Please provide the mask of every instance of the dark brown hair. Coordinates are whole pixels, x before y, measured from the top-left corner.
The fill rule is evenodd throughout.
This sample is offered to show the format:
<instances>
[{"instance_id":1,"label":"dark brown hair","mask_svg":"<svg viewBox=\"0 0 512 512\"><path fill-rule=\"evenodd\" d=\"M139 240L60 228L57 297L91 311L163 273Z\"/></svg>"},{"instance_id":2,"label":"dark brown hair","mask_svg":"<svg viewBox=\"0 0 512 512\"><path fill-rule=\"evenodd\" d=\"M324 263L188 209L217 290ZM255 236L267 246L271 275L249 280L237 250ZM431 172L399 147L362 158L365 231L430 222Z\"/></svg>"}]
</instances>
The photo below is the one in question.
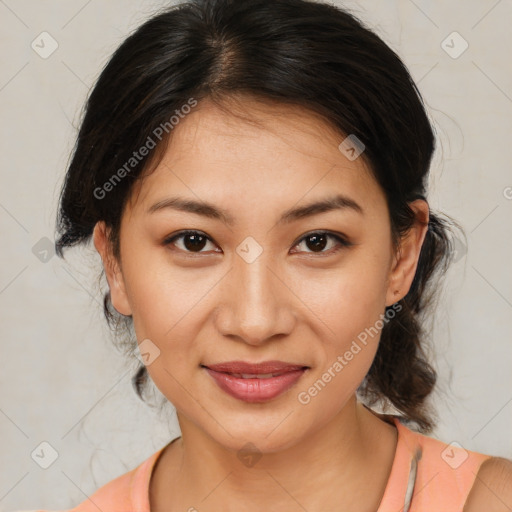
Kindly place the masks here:
<instances>
[{"instance_id":1,"label":"dark brown hair","mask_svg":"<svg viewBox=\"0 0 512 512\"><path fill-rule=\"evenodd\" d=\"M365 146L363 157L386 195L393 235L397 243L413 224L415 217L408 203L427 194L425 188L435 142L434 134L418 90L403 62L380 38L349 12L328 4L304 0L193 0L169 8L153 16L124 41L107 63L89 96L73 154L61 193L57 227L56 251L62 258L64 249L89 240L96 223L102 219L111 230L111 241L115 256L119 258L119 232L121 216L133 184L165 145L171 132L168 120L193 98L198 102L206 97L220 104L240 93L266 100L301 106L321 116L342 134L356 136ZM446 269L451 253L448 222L431 212L427 233L412 286L392 320L384 326L374 362L358 391L370 405L386 399L421 431L429 432L434 425L426 399L435 386L436 374L426 357L421 318L432 299L432 278ZM110 325L130 329L131 317L123 317L113 309L108 292L104 298L104 312ZM138 394L143 398L143 386L147 379L146 369L142 364L133 379ZM132 161L133 153L155 138L159 133L157 149Z\"/></svg>"}]
</instances>

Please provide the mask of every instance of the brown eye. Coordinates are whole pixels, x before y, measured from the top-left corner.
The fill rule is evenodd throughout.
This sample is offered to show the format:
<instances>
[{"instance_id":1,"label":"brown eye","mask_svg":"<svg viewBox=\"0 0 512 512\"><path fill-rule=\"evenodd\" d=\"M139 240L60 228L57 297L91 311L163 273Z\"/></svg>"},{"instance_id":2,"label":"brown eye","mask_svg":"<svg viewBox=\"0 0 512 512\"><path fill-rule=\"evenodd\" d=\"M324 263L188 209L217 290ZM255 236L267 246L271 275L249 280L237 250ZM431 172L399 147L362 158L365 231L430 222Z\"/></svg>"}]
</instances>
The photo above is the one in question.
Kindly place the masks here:
<instances>
[{"instance_id":1,"label":"brown eye","mask_svg":"<svg viewBox=\"0 0 512 512\"><path fill-rule=\"evenodd\" d=\"M187 250L194 252L201 251L204 247L206 243L206 237L201 235L193 234L183 236L183 244Z\"/></svg>"},{"instance_id":2,"label":"brown eye","mask_svg":"<svg viewBox=\"0 0 512 512\"><path fill-rule=\"evenodd\" d=\"M164 241L164 245L175 245L179 249L185 252L198 253L208 251L201 251L207 244L209 242L213 244L208 236L198 231L185 231L187 232L182 232L169 238ZM177 243L174 242L181 242Z\"/></svg>"},{"instance_id":3,"label":"brown eye","mask_svg":"<svg viewBox=\"0 0 512 512\"><path fill-rule=\"evenodd\" d=\"M326 232L314 232L303 237L295 247L297 247L302 244L309 250L303 251L299 251L297 252L316 253L323 253L327 254L336 252L343 247L347 247L353 245L343 238L341 236ZM328 250L324 249L328 246ZM332 243L329 243L330 239Z\"/></svg>"},{"instance_id":4,"label":"brown eye","mask_svg":"<svg viewBox=\"0 0 512 512\"><path fill-rule=\"evenodd\" d=\"M321 252L326 246L328 241L328 237L324 234L314 234L305 238L306 243L307 247L316 252Z\"/></svg>"}]
</instances>

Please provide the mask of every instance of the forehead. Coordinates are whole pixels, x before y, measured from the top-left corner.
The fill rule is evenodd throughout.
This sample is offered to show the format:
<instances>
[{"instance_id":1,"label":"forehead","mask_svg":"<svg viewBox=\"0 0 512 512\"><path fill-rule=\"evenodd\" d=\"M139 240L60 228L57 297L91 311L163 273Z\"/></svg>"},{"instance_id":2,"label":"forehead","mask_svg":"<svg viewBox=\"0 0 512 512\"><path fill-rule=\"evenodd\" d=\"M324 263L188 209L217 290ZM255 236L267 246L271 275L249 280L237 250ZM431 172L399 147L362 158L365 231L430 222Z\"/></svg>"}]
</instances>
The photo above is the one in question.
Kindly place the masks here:
<instances>
[{"instance_id":1,"label":"forehead","mask_svg":"<svg viewBox=\"0 0 512 512\"><path fill-rule=\"evenodd\" d=\"M363 156L351 161L338 147L347 137L314 112L298 106L246 98L219 106L209 100L202 101L174 127L161 160L136 187L129 205L132 210L143 208L170 193L205 199L215 199L224 204L228 201L236 208L236 198L243 198L246 206L261 204L271 201L283 202L286 198L293 203L316 198L325 194L338 192L350 195L359 202L382 202L383 195Z\"/></svg>"}]
</instances>

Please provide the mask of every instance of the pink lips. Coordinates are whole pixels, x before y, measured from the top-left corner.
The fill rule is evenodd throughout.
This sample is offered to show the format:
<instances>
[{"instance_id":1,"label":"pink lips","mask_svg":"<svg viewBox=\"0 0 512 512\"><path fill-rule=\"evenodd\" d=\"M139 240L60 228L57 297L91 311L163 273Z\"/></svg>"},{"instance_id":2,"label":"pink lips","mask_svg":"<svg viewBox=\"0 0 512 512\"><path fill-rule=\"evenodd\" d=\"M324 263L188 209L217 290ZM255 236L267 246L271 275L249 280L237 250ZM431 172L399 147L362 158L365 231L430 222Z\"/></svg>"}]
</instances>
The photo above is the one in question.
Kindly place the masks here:
<instances>
[{"instance_id":1,"label":"pink lips","mask_svg":"<svg viewBox=\"0 0 512 512\"><path fill-rule=\"evenodd\" d=\"M268 361L256 364L239 361L230 362L211 365L205 368L208 373L225 392L238 399L248 402L262 402L274 398L290 388L297 382L307 369L304 365L291 364L280 361ZM255 375L265 375L265 377L255 377ZM243 379L242 374L250 376Z\"/></svg>"}]
</instances>

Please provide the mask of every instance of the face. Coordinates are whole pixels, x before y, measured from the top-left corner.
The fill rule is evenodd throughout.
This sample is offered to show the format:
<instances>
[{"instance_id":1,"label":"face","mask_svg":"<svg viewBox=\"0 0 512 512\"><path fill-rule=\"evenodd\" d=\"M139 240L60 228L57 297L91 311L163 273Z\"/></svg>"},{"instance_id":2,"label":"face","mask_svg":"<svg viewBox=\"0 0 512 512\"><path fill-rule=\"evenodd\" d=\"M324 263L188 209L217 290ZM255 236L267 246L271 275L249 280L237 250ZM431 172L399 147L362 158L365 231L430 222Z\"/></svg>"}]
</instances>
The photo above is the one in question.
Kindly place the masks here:
<instances>
[{"instance_id":1,"label":"face","mask_svg":"<svg viewBox=\"0 0 512 512\"><path fill-rule=\"evenodd\" d=\"M271 106L247 99L243 108L260 122L256 125L232 116L204 101L175 127L162 162L137 186L123 214L120 236L121 261L111 263L102 222L95 228L95 245L103 257L114 307L123 314L132 315L137 338L149 351L147 370L157 387L177 409L179 417L226 447L237 449L248 441L269 452L292 446L339 416L367 373L377 350L384 309L405 295L411 283L425 230L413 227L398 256L393 247L386 198L361 157L351 161L337 148L344 138L320 119L304 110L288 106ZM273 397L257 399L249 392L244 399L225 392L204 366L239 360L254 363L272 360L308 367Z\"/></svg>"}]
</instances>

